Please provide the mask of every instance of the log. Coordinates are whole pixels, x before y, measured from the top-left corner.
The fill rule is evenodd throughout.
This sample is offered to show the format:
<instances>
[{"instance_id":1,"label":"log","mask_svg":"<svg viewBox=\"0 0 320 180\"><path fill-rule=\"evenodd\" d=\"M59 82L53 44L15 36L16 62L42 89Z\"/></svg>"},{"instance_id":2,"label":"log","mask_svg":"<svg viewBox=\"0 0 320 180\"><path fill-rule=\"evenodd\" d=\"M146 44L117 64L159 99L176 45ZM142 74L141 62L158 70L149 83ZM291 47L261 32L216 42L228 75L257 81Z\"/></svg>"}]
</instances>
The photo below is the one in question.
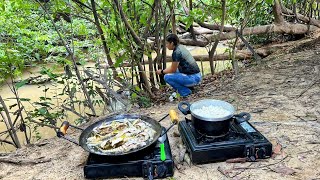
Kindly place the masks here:
<instances>
[{"instance_id":1,"label":"log","mask_svg":"<svg viewBox=\"0 0 320 180\"><path fill-rule=\"evenodd\" d=\"M302 21L306 23L310 23L312 25L316 26L320 28L320 21L313 18L310 18L301 14L297 13L295 14L297 14L297 18ZM291 10L287 8L282 5L281 8L283 13L290 15L294 15L294 12Z\"/></svg>"},{"instance_id":2,"label":"log","mask_svg":"<svg viewBox=\"0 0 320 180\"><path fill-rule=\"evenodd\" d=\"M199 25L206 28L213 30L218 30L220 29L220 25L216 24L211 24L204 22L198 22ZM223 32L228 32L233 31L237 28L231 27L224 26L223 28Z\"/></svg>"},{"instance_id":3,"label":"log","mask_svg":"<svg viewBox=\"0 0 320 180\"><path fill-rule=\"evenodd\" d=\"M311 31L314 31L318 29L316 26L310 25L310 26L303 24L296 24L285 22L284 23L280 25L276 24L265 25L261 26L251 27L243 29L242 34L243 36L250 35L255 35L273 33L278 33L297 34L303 34L307 33ZM220 36L220 40L223 40L232 39L236 37L236 32L234 31L231 32L223 34ZM215 38L215 36L211 36L208 38L214 40Z\"/></svg>"},{"instance_id":4,"label":"log","mask_svg":"<svg viewBox=\"0 0 320 180\"><path fill-rule=\"evenodd\" d=\"M260 26L250 27L243 29L242 35L244 36L251 35L255 35L273 33L277 33L296 34L306 34L306 33L318 30L319 28L313 25L307 26L309 25L301 24L296 24L285 22L282 24L273 24ZM182 39L181 38L180 43L185 45L196 46L204 47L208 45L210 41L200 40L195 41L191 39ZM234 31L230 32L221 34L220 39L220 41L225 40L232 39L236 37L236 33L237 32ZM212 41L214 41L216 37L216 35L208 35L210 36L206 36L206 38Z\"/></svg>"}]
</instances>

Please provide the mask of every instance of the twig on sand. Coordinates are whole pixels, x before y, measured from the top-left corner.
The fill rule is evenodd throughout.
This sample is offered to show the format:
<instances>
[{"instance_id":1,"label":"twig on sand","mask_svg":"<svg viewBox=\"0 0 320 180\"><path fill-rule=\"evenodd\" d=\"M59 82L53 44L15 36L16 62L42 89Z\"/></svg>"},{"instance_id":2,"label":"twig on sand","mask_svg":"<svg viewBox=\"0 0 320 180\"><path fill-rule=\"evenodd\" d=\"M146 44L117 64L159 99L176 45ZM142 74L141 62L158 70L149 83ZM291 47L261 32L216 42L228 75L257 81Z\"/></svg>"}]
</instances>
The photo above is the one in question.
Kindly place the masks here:
<instances>
[{"instance_id":1,"label":"twig on sand","mask_svg":"<svg viewBox=\"0 0 320 180\"><path fill-rule=\"evenodd\" d=\"M221 167L220 165L217 169L218 171L226 177L229 178L233 178L237 176L243 172L245 171L245 169L237 170L239 172L234 173L236 174L231 175L229 174L235 170L234 168L229 169L225 169L225 170L221 168ZM248 165L251 166L251 165L252 164Z\"/></svg>"},{"instance_id":2,"label":"twig on sand","mask_svg":"<svg viewBox=\"0 0 320 180\"><path fill-rule=\"evenodd\" d=\"M256 169L263 168L278 164L279 163L284 161L288 156L285 156L285 157L277 162L265 165L256 167L248 167L250 166L246 167L234 167L234 169Z\"/></svg>"},{"instance_id":3,"label":"twig on sand","mask_svg":"<svg viewBox=\"0 0 320 180\"><path fill-rule=\"evenodd\" d=\"M201 169L205 170L207 178L208 180L209 176L208 178L208 173L206 169L207 168L201 168L200 166L196 165L194 166L197 167L200 169Z\"/></svg>"},{"instance_id":4,"label":"twig on sand","mask_svg":"<svg viewBox=\"0 0 320 180\"><path fill-rule=\"evenodd\" d=\"M5 157L1 157L0 160L0 162L5 163L7 163L19 165L34 165L36 164L49 162L51 161L50 157L49 159L44 159L44 157L41 157L35 160L22 159L18 159Z\"/></svg>"}]
</instances>

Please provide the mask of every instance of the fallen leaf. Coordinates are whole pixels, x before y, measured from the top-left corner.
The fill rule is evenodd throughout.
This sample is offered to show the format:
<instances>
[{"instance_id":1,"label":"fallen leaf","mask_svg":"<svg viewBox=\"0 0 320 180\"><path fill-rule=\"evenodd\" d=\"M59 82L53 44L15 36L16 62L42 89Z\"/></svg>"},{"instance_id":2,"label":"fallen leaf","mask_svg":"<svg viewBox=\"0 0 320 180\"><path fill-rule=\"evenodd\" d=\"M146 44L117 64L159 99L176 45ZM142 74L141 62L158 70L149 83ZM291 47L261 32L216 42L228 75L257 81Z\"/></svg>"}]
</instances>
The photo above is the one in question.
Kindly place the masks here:
<instances>
[{"instance_id":1,"label":"fallen leaf","mask_svg":"<svg viewBox=\"0 0 320 180\"><path fill-rule=\"evenodd\" d=\"M302 162L306 162L306 157L302 155L298 155L298 159Z\"/></svg>"},{"instance_id":2,"label":"fallen leaf","mask_svg":"<svg viewBox=\"0 0 320 180\"><path fill-rule=\"evenodd\" d=\"M279 166L272 168L270 168L271 170L277 173L280 173L284 175L293 175L297 172L295 170L284 165L279 165Z\"/></svg>"},{"instance_id":3,"label":"fallen leaf","mask_svg":"<svg viewBox=\"0 0 320 180\"><path fill-rule=\"evenodd\" d=\"M281 149L282 151L282 146L278 141L277 143L274 147L273 152L274 154L278 155L282 154Z\"/></svg>"},{"instance_id":4,"label":"fallen leaf","mask_svg":"<svg viewBox=\"0 0 320 180\"><path fill-rule=\"evenodd\" d=\"M227 158L226 163L245 163L247 159L245 158L234 158L232 159L228 159Z\"/></svg>"}]
</instances>

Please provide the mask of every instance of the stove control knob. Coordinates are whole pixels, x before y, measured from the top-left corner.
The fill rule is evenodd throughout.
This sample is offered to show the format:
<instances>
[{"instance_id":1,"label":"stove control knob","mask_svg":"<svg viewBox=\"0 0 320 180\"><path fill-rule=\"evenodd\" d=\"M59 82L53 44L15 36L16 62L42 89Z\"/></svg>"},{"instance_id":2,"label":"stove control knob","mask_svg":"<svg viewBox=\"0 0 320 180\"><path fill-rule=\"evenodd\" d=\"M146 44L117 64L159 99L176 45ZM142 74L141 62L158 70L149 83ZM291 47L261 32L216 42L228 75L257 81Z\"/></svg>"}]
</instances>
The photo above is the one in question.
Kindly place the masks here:
<instances>
[{"instance_id":1,"label":"stove control knob","mask_svg":"<svg viewBox=\"0 0 320 180\"><path fill-rule=\"evenodd\" d=\"M156 173L158 178L162 178L166 177L167 171L167 167L163 164L159 165L156 167Z\"/></svg>"},{"instance_id":2,"label":"stove control knob","mask_svg":"<svg viewBox=\"0 0 320 180\"><path fill-rule=\"evenodd\" d=\"M266 151L265 147L263 147L259 148L256 152L256 158L260 159L264 159L266 156Z\"/></svg>"}]
</instances>

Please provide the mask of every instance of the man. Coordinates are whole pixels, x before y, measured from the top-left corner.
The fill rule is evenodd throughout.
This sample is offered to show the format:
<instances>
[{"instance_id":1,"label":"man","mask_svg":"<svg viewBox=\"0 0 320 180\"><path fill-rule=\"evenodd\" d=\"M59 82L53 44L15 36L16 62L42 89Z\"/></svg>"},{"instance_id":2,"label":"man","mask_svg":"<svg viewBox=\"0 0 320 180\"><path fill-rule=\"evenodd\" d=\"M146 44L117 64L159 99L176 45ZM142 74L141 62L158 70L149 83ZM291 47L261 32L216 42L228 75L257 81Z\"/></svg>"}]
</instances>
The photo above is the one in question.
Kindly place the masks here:
<instances>
[{"instance_id":1,"label":"man","mask_svg":"<svg viewBox=\"0 0 320 180\"><path fill-rule=\"evenodd\" d=\"M189 88L200 83L202 77L201 76L200 70L195 60L190 53L184 46L179 44L179 39L177 35L173 34L169 34L166 38L166 46L169 50L173 50L172 57L173 62L172 62L171 66L165 69L161 70L161 69L157 70L157 74L164 74L164 80L176 90L177 90L179 94L183 97L189 96L192 92Z\"/></svg>"}]
</instances>

